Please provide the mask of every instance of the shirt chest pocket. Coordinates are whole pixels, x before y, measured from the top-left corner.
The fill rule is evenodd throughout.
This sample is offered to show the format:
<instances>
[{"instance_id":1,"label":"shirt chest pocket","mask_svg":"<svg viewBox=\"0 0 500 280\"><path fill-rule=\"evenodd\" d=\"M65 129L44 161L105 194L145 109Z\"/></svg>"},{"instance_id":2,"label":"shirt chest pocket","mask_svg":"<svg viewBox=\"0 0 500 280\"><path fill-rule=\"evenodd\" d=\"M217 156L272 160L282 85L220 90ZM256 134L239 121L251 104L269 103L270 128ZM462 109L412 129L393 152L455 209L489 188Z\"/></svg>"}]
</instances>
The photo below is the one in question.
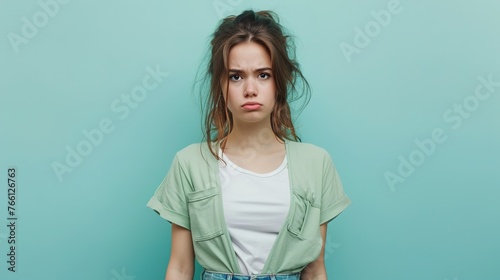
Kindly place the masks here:
<instances>
[{"instance_id":1,"label":"shirt chest pocket","mask_svg":"<svg viewBox=\"0 0 500 280\"><path fill-rule=\"evenodd\" d=\"M220 197L220 194L217 187L213 187L193 192L187 194L188 205L191 227L191 233L194 241L204 241L221 235L224 233L222 220L221 219L222 212L218 205Z\"/></svg>"},{"instance_id":2,"label":"shirt chest pocket","mask_svg":"<svg viewBox=\"0 0 500 280\"><path fill-rule=\"evenodd\" d=\"M316 239L320 234L319 223L321 210L319 205L315 203L315 193L309 190L305 191L302 189L297 189L293 191L295 203L294 201L294 206L291 210L291 219L287 227L289 232L300 239Z\"/></svg>"}]
</instances>

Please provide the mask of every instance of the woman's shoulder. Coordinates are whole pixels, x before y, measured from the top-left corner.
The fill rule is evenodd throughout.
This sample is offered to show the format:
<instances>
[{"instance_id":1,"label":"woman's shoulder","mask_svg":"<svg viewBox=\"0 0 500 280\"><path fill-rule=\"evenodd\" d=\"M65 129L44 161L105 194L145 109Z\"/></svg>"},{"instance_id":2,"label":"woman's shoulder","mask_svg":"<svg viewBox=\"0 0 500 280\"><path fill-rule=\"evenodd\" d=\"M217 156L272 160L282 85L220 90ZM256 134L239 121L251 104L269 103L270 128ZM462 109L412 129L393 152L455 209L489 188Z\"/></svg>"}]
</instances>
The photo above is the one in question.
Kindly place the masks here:
<instances>
[{"instance_id":1,"label":"woman's shoulder","mask_svg":"<svg viewBox=\"0 0 500 280\"><path fill-rule=\"evenodd\" d=\"M191 157L195 155L195 154L199 154L201 150L208 150L208 146L207 146L206 142L199 142L195 143L192 143L185 146L181 149L177 151L176 155L180 157Z\"/></svg>"},{"instance_id":2,"label":"woman's shoulder","mask_svg":"<svg viewBox=\"0 0 500 280\"><path fill-rule=\"evenodd\" d=\"M204 143L192 143L185 146L177 152L180 153L188 153L192 151L193 150L198 149L199 151L199 147Z\"/></svg>"},{"instance_id":3,"label":"woman's shoulder","mask_svg":"<svg viewBox=\"0 0 500 280\"><path fill-rule=\"evenodd\" d=\"M289 146L291 151L295 152L300 153L301 156L306 156L308 155L314 157L322 157L330 154L329 153L325 148L324 148L315 144L306 142L301 142L289 141Z\"/></svg>"},{"instance_id":4,"label":"woman's shoulder","mask_svg":"<svg viewBox=\"0 0 500 280\"><path fill-rule=\"evenodd\" d=\"M194 162L196 163L201 161L199 160L205 161L209 158L213 156L210 151L207 142L197 142L186 145L182 148L176 152L175 156L182 162ZM212 143L212 148L214 152L218 152L216 144Z\"/></svg>"},{"instance_id":5,"label":"woman's shoulder","mask_svg":"<svg viewBox=\"0 0 500 280\"><path fill-rule=\"evenodd\" d=\"M313 160L330 156L329 152L324 148L318 145L311 143L286 140L287 144L287 148L289 149L288 154L292 157L299 157L303 159L309 158ZM197 143L192 143L185 146L176 153L176 156L181 159L191 160L195 160L203 155L210 155L209 148L207 142L195 142ZM211 143L213 150L217 153L217 146L215 143Z\"/></svg>"}]
</instances>

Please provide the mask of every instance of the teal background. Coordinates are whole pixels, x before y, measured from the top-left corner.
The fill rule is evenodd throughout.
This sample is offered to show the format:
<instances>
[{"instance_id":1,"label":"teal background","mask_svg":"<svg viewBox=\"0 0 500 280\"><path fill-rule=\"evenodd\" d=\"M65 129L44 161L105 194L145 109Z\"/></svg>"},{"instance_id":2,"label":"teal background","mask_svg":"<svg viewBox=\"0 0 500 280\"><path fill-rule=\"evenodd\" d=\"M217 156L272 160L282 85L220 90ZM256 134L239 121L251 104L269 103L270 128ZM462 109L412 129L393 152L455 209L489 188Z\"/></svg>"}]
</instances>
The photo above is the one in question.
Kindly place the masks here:
<instances>
[{"instance_id":1,"label":"teal background","mask_svg":"<svg viewBox=\"0 0 500 280\"><path fill-rule=\"evenodd\" d=\"M22 35L23 17L33 22L33 16L43 10L38 1L0 1L0 146L0 279L98 279L127 280L164 279L170 251L170 225L145 205L167 172L176 151L201 140L200 108L192 88L195 75L207 49L208 38L221 17L248 9L272 9L278 13L282 23L296 38L298 58L313 90L311 102L297 119L296 126L301 140L326 148L334 158L346 192L354 203L329 225L326 258L328 278L340 280L379 279L433 280L500 279L500 172L500 86L495 87L488 98L479 101L466 118L452 112L453 122L442 116L456 104L471 101L480 77L500 82L500 2L492 0L466 1L400 1L398 13L364 46L350 56L345 56L340 46L344 43L355 46L355 28L364 29L374 18L371 12L387 9L390 0L359 1L242 1L234 0L206 1L73 1L58 4L59 11L25 43L19 44L17 54L7 34ZM85 137L81 130L95 130L103 119L109 119L113 128L74 168L59 180L51 165L55 162L65 163L67 145L74 149ZM10 165L17 167L17 273L7 272L7 169ZM168 74L126 117L110 109L112 103L142 83L149 67L155 67ZM446 137L402 181L391 185L386 179L387 171L399 176L400 155L408 160L411 153L419 149L414 141L429 138L435 128L441 129ZM195 280L202 270L197 263ZM226 9L218 12L215 3Z\"/></svg>"}]
</instances>

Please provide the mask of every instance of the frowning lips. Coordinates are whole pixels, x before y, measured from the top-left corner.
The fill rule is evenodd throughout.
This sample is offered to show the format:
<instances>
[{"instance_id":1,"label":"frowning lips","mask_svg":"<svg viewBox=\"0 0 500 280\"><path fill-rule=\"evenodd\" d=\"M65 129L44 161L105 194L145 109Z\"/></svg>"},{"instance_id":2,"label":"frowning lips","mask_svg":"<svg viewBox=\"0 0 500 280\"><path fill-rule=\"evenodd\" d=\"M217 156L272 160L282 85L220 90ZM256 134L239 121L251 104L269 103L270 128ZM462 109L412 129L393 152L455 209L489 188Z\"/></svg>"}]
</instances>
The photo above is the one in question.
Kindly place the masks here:
<instances>
[{"instance_id":1,"label":"frowning lips","mask_svg":"<svg viewBox=\"0 0 500 280\"><path fill-rule=\"evenodd\" d=\"M246 103L241 106L252 105L263 105L257 102L246 102Z\"/></svg>"},{"instance_id":2,"label":"frowning lips","mask_svg":"<svg viewBox=\"0 0 500 280\"><path fill-rule=\"evenodd\" d=\"M258 102L250 101L242 105L241 107L246 110L251 111L259 109L259 108L263 105Z\"/></svg>"}]
</instances>

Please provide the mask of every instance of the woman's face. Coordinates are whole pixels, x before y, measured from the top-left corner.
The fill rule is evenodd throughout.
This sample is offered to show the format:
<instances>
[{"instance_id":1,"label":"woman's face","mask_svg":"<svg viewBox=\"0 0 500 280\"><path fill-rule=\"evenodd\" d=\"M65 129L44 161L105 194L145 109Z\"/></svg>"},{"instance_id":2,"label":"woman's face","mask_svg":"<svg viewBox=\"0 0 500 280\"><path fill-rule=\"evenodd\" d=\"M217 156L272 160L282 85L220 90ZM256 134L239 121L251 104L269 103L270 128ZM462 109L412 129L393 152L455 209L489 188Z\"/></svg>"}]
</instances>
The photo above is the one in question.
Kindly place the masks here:
<instances>
[{"instance_id":1,"label":"woman's face","mask_svg":"<svg viewBox=\"0 0 500 280\"><path fill-rule=\"evenodd\" d=\"M232 114L234 124L252 123L261 122L267 122L266 125L270 123L270 115L273 110L275 100L276 88L272 70L272 65L270 56L264 47L254 42L246 42L238 44L231 48L228 59L229 67L229 74L226 80L223 79L222 84L223 94L229 110ZM226 82L228 83L228 91L227 98L230 100L226 100ZM258 105L243 105L248 102L254 102Z\"/></svg>"}]
</instances>

